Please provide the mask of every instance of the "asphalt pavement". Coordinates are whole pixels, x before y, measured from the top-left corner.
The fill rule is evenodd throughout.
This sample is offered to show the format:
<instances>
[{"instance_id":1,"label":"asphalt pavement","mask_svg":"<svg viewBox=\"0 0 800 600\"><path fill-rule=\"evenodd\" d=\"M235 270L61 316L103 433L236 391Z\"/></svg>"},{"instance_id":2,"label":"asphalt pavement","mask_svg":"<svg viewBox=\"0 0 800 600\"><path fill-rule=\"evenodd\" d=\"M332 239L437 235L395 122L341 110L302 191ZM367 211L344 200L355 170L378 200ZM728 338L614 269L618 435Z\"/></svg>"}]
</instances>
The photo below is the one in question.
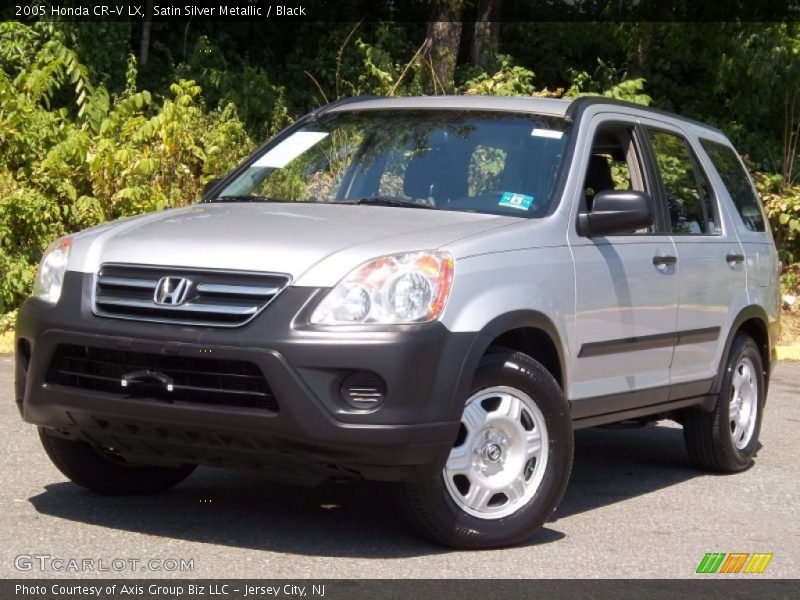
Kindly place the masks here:
<instances>
[{"instance_id":1,"label":"asphalt pavement","mask_svg":"<svg viewBox=\"0 0 800 600\"><path fill-rule=\"evenodd\" d=\"M666 421L636 429L594 429L578 431L572 479L554 519L530 541L516 547L492 551L452 552L417 538L394 507L392 486L373 484L329 485L313 489L275 484L259 475L202 468L171 492L148 498L107 498L95 496L68 482L50 463L41 448L34 427L21 422L12 397L13 357L0 356L0 458L4 483L0 492L0 577L95 577L348 578L564 578L643 577L662 578L713 577L694 573L706 552L770 552L774 556L761 577L798 578L800 567L800 363L779 363L773 379L755 467L731 477L705 474L690 467L679 426ZM111 571L73 572L85 562ZM181 559L192 572L179 572Z\"/></svg>"}]
</instances>

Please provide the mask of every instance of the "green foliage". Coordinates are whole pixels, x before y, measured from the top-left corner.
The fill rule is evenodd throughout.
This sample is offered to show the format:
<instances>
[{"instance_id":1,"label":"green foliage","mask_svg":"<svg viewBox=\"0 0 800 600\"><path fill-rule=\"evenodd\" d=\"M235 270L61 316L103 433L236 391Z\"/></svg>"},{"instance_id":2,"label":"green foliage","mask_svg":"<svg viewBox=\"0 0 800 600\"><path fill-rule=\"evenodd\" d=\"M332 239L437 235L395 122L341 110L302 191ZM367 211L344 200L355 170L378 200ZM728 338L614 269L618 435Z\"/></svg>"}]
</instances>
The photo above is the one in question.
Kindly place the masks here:
<instances>
[{"instance_id":1,"label":"green foliage","mask_svg":"<svg viewBox=\"0 0 800 600\"><path fill-rule=\"evenodd\" d=\"M643 92L645 82L644 78L627 79L619 82L603 92L603 96L619 100L627 101L644 105L650 105L652 102L652 98Z\"/></svg>"},{"instance_id":2,"label":"green foliage","mask_svg":"<svg viewBox=\"0 0 800 600\"><path fill-rule=\"evenodd\" d=\"M14 307L29 293L38 260L48 243L59 236L115 218L189 204L199 199L203 183L230 170L254 146L231 103L209 111L203 103L200 87L192 81L180 80L170 86L168 94L158 103L148 91L136 89L136 60L128 60L123 92L111 96L103 84L94 86L88 76L88 70L66 44L63 33L51 25L27 26L2 22L0 32L0 172L0 314Z\"/></svg>"},{"instance_id":3,"label":"green foliage","mask_svg":"<svg viewBox=\"0 0 800 600\"><path fill-rule=\"evenodd\" d=\"M734 141L745 148L757 168L781 173L785 185L791 185L797 179L800 166L794 160L797 154L800 129L800 40L796 24L776 23L772 24L749 24L734 33L730 50L724 55L720 65L717 85L718 89L736 91L723 100L731 130L734 134Z\"/></svg>"},{"instance_id":4,"label":"green foliage","mask_svg":"<svg viewBox=\"0 0 800 600\"><path fill-rule=\"evenodd\" d=\"M11 331L15 323L18 311L14 310L7 313L0 315L0 335L9 331Z\"/></svg>"},{"instance_id":5,"label":"green foliage","mask_svg":"<svg viewBox=\"0 0 800 600\"><path fill-rule=\"evenodd\" d=\"M81 64L86 65L89 78L97 84L102 84L114 93L120 93L125 86L126 65L129 52L128 45L132 32L132 22L93 21L89 22L66 21L54 24L63 32L65 43L74 50Z\"/></svg>"},{"instance_id":6,"label":"green foliage","mask_svg":"<svg viewBox=\"0 0 800 600\"><path fill-rule=\"evenodd\" d=\"M780 175L758 172L754 172L754 178L757 189L764 203L776 243L779 249L783 261L788 264L800 263L800 185L787 186Z\"/></svg>"},{"instance_id":7,"label":"green foliage","mask_svg":"<svg viewBox=\"0 0 800 600\"><path fill-rule=\"evenodd\" d=\"M627 72L610 66L598 58L598 66L593 75L585 71L570 71L572 83L565 95L569 97L577 96L596 95L646 105L652 104L652 98L644 92L646 80L642 77L629 78Z\"/></svg>"},{"instance_id":8,"label":"green foliage","mask_svg":"<svg viewBox=\"0 0 800 600\"><path fill-rule=\"evenodd\" d=\"M375 30L362 32L363 24L359 23L344 35L331 68L327 70L333 77L314 71L304 70L305 75L312 81L318 94L318 105L342 98L365 95L388 96L398 96L435 94L439 89L434 85L429 63L425 62L424 51L427 41L417 48L398 42L403 37L398 37L396 23L381 23Z\"/></svg>"},{"instance_id":9,"label":"green foliage","mask_svg":"<svg viewBox=\"0 0 800 600\"><path fill-rule=\"evenodd\" d=\"M490 75L484 72L470 79L464 84L462 92L466 94L475 95L520 96L532 96L536 94L536 90L533 84L535 73L519 65L514 65L510 56L500 54L497 58L499 62L499 67L496 73Z\"/></svg>"},{"instance_id":10,"label":"green foliage","mask_svg":"<svg viewBox=\"0 0 800 600\"><path fill-rule=\"evenodd\" d=\"M246 62L231 64L220 49L206 36L199 36L186 62L175 69L178 76L188 78L194 77L204 90L204 95L210 105L233 105L246 127L260 137L269 137L291 122L288 112L285 95L285 87L274 83L265 69Z\"/></svg>"},{"instance_id":11,"label":"green foliage","mask_svg":"<svg viewBox=\"0 0 800 600\"><path fill-rule=\"evenodd\" d=\"M142 26L130 23L0 23L0 274L0 312L17 305L30 286L36 262L50 239L112 218L194 202L204 181L225 172L253 147L253 139L264 140L298 116L325 102L355 94L402 95L438 93L427 51L428 24L418 19L405 22L366 20L360 23L308 22L211 23L200 20L153 24L148 65L139 68L131 53L138 52ZM472 32L469 2L461 15L465 19L455 76L458 93L556 97L596 94L671 110L721 127L753 167L784 262L800 258L800 165L797 160L800 135L800 26L796 23L502 22L483 69L468 63ZM285 181L273 191L294 198L312 194L302 186L302 174L287 172ZM497 175L497 157L488 155L475 169L474 189ZM351 14L355 2L343 0L342 14Z\"/></svg>"},{"instance_id":12,"label":"green foliage","mask_svg":"<svg viewBox=\"0 0 800 600\"><path fill-rule=\"evenodd\" d=\"M795 263L786 265L784 272L781 276L780 280L781 290L782 294L789 294L797 296L800 296L800 264Z\"/></svg>"}]
</instances>

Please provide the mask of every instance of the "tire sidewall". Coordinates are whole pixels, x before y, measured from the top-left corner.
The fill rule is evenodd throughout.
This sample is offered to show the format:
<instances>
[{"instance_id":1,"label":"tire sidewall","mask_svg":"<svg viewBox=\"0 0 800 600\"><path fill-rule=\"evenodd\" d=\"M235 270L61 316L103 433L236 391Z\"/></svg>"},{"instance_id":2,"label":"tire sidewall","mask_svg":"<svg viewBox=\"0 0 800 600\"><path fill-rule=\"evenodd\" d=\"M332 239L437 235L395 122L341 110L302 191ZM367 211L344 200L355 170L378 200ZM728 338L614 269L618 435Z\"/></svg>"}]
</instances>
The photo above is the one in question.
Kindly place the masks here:
<instances>
[{"instance_id":1,"label":"tire sidewall","mask_svg":"<svg viewBox=\"0 0 800 600\"><path fill-rule=\"evenodd\" d=\"M196 466L187 464L175 467L131 464L114 458L83 440L67 439L53 434L45 428L38 428L40 440L49 458L59 471L75 483L93 492L104 495L144 495L161 492L172 487L190 475Z\"/></svg>"},{"instance_id":2,"label":"tire sidewall","mask_svg":"<svg viewBox=\"0 0 800 600\"><path fill-rule=\"evenodd\" d=\"M765 382L762 357L756 344L748 336L739 336L734 340L729 357L718 403L716 427L721 449L727 459L743 468L750 465L759 445L759 437L764 407L765 391ZM734 444L729 420L733 377L740 359L747 357L754 366L757 389L757 397L756 423L751 438L746 446L740 450Z\"/></svg>"}]
</instances>

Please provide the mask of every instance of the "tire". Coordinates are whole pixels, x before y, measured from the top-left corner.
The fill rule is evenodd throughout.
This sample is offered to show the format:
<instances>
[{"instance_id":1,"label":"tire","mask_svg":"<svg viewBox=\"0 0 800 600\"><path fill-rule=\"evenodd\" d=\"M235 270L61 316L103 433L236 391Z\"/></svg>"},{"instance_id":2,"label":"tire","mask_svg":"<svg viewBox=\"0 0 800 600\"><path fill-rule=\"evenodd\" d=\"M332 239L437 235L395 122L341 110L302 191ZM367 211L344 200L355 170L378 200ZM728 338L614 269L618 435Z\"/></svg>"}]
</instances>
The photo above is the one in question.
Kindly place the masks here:
<instances>
[{"instance_id":1,"label":"tire","mask_svg":"<svg viewBox=\"0 0 800 600\"><path fill-rule=\"evenodd\" d=\"M757 451L765 398L765 382L762 357L758 347L751 337L739 332L734 339L725 368L721 389L715 408L711 413L698 408L687 409L684 419L684 438L691 461L701 469L718 473L734 473L750 468Z\"/></svg>"},{"instance_id":2,"label":"tire","mask_svg":"<svg viewBox=\"0 0 800 600\"><path fill-rule=\"evenodd\" d=\"M570 477L573 454L573 434L568 405L557 382L543 366L525 354L498 348L489 352L482 360L474 378L466 403L460 431L444 470L430 473L402 485L401 500L412 522L423 535L441 544L458 549L477 549L507 546L523 541L543 526L560 502Z\"/></svg>"},{"instance_id":3,"label":"tire","mask_svg":"<svg viewBox=\"0 0 800 600\"><path fill-rule=\"evenodd\" d=\"M44 428L39 428L39 434L42 445L53 464L71 481L97 494L113 496L143 495L154 494L170 489L188 477L195 469L197 465L183 465L179 467L151 466L125 463L123 459L107 454L84 441L66 439L54 435Z\"/></svg>"}]
</instances>

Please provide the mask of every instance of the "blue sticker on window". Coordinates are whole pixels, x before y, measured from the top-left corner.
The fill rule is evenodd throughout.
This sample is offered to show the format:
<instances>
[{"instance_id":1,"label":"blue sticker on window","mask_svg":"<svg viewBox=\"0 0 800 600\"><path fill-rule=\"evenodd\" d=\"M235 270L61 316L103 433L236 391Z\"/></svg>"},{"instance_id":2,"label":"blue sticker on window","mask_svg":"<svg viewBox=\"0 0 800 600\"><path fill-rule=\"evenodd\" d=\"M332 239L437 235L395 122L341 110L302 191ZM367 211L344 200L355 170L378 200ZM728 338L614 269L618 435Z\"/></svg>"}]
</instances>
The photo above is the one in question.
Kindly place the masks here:
<instances>
[{"instance_id":1,"label":"blue sticker on window","mask_svg":"<svg viewBox=\"0 0 800 600\"><path fill-rule=\"evenodd\" d=\"M500 196L499 206L523 210L529 210L533 204L535 200L533 196L509 192L505 192Z\"/></svg>"}]
</instances>

